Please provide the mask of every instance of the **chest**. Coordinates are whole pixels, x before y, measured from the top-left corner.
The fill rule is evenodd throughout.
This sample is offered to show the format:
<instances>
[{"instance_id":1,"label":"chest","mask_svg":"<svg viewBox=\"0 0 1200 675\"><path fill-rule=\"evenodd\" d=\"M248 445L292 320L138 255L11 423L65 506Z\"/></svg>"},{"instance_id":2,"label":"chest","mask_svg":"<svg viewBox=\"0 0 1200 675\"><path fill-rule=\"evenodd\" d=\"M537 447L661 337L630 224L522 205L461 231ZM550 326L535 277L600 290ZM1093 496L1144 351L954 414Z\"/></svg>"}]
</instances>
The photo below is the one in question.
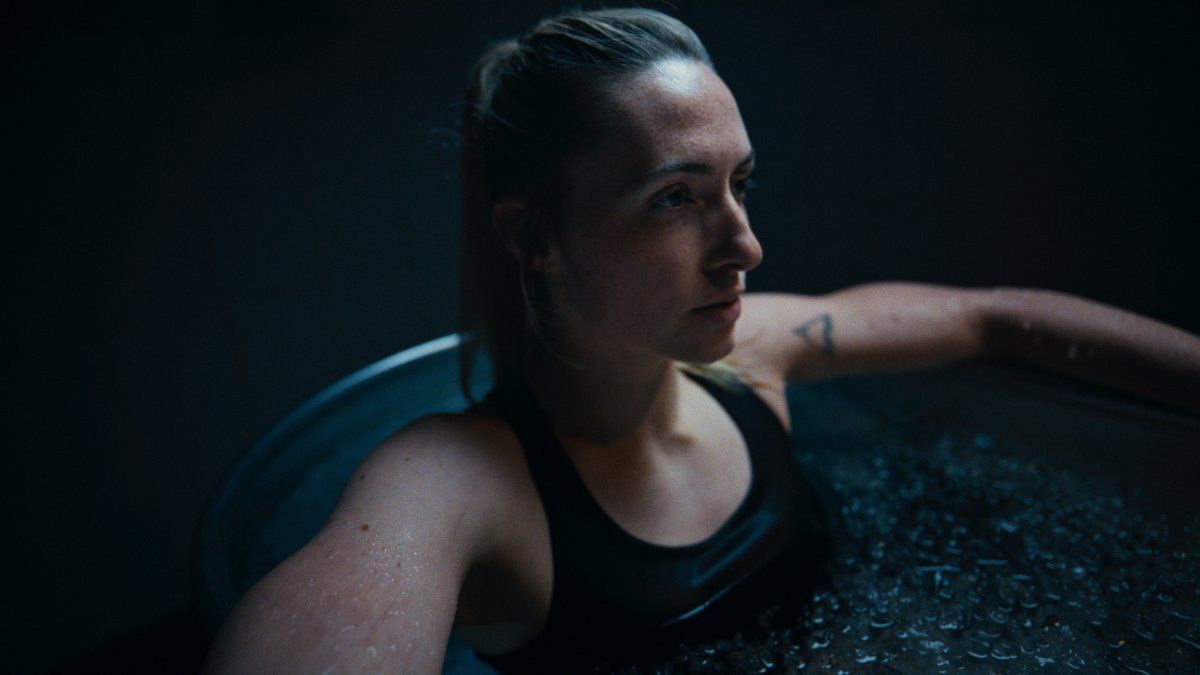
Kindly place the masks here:
<instances>
[{"instance_id":1,"label":"chest","mask_svg":"<svg viewBox=\"0 0 1200 675\"><path fill-rule=\"evenodd\" d=\"M580 479L580 492L597 505L610 523L637 540L660 546L686 546L706 540L727 521L748 493L752 480L752 464L746 441L729 415L712 399L699 398L689 402L686 422L672 437L622 455L606 454L604 450L568 441L562 444L572 473Z\"/></svg>"},{"instance_id":2,"label":"chest","mask_svg":"<svg viewBox=\"0 0 1200 675\"><path fill-rule=\"evenodd\" d=\"M558 522L555 537L558 557L574 556L576 568L593 564L602 568L623 567L620 550L661 547L692 547L711 538L728 524L751 492L756 471L747 442L733 419L716 400L702 395L688 402L689 418L671 443L621 457L598 453L592 448L560 438L562 461L548 500L543 467L541 492L527 465L522 485L502 522L504 544L499 554L473 570L462 590L457 621L459 635L484 654L506 653L541 632L550 613L552 596L578 595L582 590L565 588L581 579L555 580L555 552L551 547L551 520ZM613 545L598 547L613 559L603 562L579 551L596 549L595 540L608 537ZM547 514L547 502L552 509L585 511L565 520L560 514Z\"/></svg>"}]
</instances>

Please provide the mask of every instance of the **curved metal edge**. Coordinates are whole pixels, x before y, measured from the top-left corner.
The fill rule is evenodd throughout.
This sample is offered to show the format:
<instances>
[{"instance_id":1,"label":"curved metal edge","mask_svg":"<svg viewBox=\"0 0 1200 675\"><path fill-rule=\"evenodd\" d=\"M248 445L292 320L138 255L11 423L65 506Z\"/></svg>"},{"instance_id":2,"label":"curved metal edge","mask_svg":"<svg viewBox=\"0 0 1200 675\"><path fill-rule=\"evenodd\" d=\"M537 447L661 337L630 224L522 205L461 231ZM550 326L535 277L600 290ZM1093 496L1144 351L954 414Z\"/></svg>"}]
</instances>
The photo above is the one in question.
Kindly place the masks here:
<instances>
[{"instance_id":1,"label":"curved metal edge","mask_svg":"<svg viewBox=\"0 0 1200 675\"><path fill-rule=\"evenodd\" d=\"M211 552L217 550L216 532L224 522L222 516L227 510L226 505L247 472L259 464L262 457L278 438L305 419L320 412L334 401L382 375L421 359L458 348L462 342L461 334L452 333L417 345L375 362L354 372L322 390L276 424L247 450L234 458L208 497L192 536L192 595L199 613L211 632L215 633L237 599L232 583L224 569L218 570Z\"/></svg>"}]
</instances>

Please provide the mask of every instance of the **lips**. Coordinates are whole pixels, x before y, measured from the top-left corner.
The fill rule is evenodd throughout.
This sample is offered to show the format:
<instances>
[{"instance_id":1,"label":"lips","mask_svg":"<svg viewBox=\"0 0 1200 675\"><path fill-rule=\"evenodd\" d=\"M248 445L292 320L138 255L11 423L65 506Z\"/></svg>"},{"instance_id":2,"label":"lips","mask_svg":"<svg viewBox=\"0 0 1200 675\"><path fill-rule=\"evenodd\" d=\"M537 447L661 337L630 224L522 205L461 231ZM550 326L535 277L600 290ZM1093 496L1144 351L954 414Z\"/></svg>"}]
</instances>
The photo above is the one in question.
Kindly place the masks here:
<instances>
[{"instance_id":1,"label":"lips","mask_svg":"<svg viewBox=\"0 0 1200 675\"><path fill-rule=\"evenodd\" d=\"M732 323L736 321L740 315L741 310L740 293L729 299L702 306L692 310L692 313L709 320L721 323Z\"/></svg>"},{"instance_id":2,"label":"lips","mask_svg":"<svg viewBox=\"0 0 1200 675\"><path fill-rule=\"evenodd\" d=\"M727 307L739 301L740 298L744 291L742 288L737 288L735 291L715 300L709 304L698 307L691 311L697 312L714 308L723 307Z\"/></svg>"},{"instance_id":3,"label":"lips","mask_svg":"<svg viewBox=\"0 0 1200 675\"><path fill-rule=\"evenodd\" d=\"M732 298L715 302L708 305L703 306L697 309L705 309L709 308L729 305L739 300L739 296L734 296Z\"/></svg>"}]
</instances>

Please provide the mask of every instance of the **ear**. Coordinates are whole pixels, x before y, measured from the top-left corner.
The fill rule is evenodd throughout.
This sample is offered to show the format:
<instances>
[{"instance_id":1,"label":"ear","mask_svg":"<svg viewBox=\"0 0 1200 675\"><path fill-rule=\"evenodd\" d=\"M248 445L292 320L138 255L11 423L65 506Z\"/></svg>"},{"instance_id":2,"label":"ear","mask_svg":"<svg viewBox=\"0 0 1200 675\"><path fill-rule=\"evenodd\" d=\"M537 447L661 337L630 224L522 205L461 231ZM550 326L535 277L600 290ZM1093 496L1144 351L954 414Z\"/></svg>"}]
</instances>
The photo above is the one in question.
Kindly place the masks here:
<instances>
[{"instance_id":1,"label":"ear","mask_svg":"<svg viewBox=\"0 0 1200 675\"><path fill-rule=\"evenodd\" d=\"M492 224L504 245L520 264L536 271L547 272L557 268L554 255L547 250L527 251L522 248L523 233L527 225L529 211L524 200L519 197L505 197L496 201L492 208Z\"/></svg>"}]
</instances>

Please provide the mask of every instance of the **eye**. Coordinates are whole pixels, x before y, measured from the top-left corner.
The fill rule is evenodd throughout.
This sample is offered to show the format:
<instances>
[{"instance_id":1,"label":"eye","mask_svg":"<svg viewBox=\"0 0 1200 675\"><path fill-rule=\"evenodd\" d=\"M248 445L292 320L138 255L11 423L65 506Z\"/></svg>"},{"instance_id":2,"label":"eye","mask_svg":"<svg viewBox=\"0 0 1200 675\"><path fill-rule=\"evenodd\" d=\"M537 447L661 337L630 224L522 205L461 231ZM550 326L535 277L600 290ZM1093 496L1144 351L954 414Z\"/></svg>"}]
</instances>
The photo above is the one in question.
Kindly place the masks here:
<instances>
[{"instance_id":1,"label":"eye","mask_svg":"<svg viewBox=\"0 0 1200 675\"><path fill-rule=\"evenodd\" d=\"M681 187L669 191L661 196L653 202L652 207L658 209L672 209L681 207L688 202L690 194L686 188Z\"/></svg>"},{"instance_id":2,"label":"eye","mask_svg":"<svg viewBox=\"0 0 1200 675\"><path fill-rule=\"evenodd\" d=\"M733 194L740 199L744 199L748 191L749 191L757 187L757 183L751 176L747 176L739 180L733 182L732 188Z\"/></svg>"}]
</instances>

